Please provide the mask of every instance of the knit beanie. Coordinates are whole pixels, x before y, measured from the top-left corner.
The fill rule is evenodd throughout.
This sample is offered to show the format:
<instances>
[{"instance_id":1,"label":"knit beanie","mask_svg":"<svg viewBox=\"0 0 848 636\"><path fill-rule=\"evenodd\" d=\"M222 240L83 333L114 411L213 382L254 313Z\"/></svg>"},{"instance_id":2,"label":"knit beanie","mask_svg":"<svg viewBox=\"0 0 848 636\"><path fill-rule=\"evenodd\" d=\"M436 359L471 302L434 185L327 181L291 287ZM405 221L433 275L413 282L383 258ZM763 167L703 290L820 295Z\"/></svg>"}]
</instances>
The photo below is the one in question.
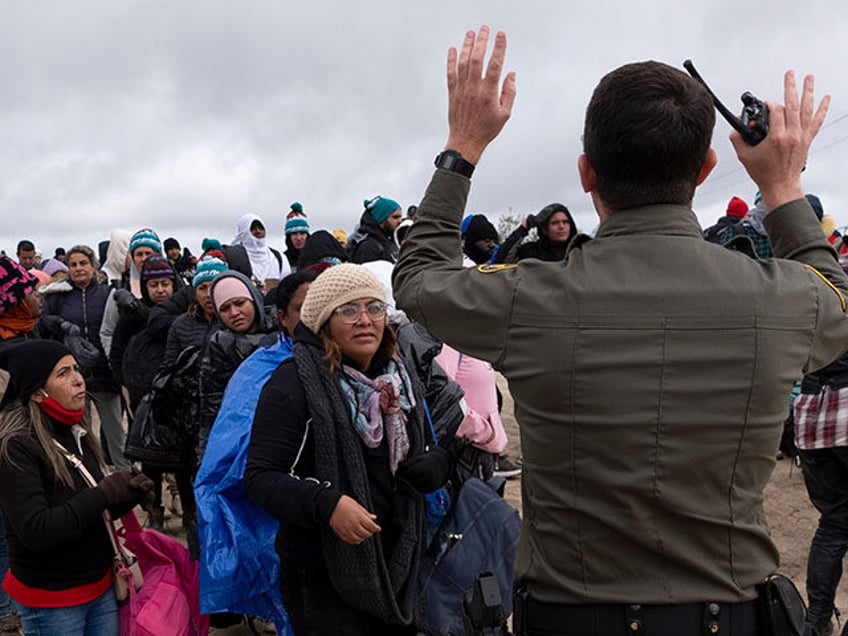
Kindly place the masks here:
<instances>
[{"instance_id":1,"label":"knit beanie","mask_svg":"<svg viewBox=\"0 0 848 636\"><path fill-rule=\"evenodd\" d=\"M748 204L741 198L735 196L729 201L726 212L726 215L738 218L743 218L748 212Z\"/></svg>"},{"instance_id":2,"label":"knit beanie","mask_svg":"<svg viewBox=\"0 0 848 636\"><path fill-rule=\"evenodd\" d=\"M38 284L38 279L9 257L5 255L0 255L0 314L18 304L29 294L35 290Z\"/></svg>"},{"instance_id":3,"label":"knit beanie","mask_svg":"<svg viewBox=\"0 0 848 636\"><path fill-rule=\"evenodd\" d=\"M217 239L208 237L203 239L201 246L202 253L211 250L215 250L222 251L222 243Z\"/></svg>"},{"instance_id":4,"label":"knit beanie","mask_svg":"<svg viewBox=\"0 0 848 636\"><path fill-rule=\"evenodd\" d=\"M294 201L290 206L291 211L290 216L292 213L297 214L304 214L302 205L300 202Z\"/></svg>"},{"instance_id":5,"label":"knit beanie","mask_svg":"<svg viewBox=\"0 0 848 636\"><path fill-rule=\"evenodd\" d=\"M64 356L72 355L69 349L61 343L54 340L44 339L42 340L29 340L6 347L0 353L0 367L10 373L9 382L2 400L3 405L18 397L22 402L27 403L31 394L44 386L55 366Z\"/></svg>"},{"instance_id":6,"label":"knit beanie","mask_svg":"<svg viewBox=\"0 0 848 636\"><path fill-rule=\"evenodd\" d=\"M492 223L482 214L475 214L470 220L464 233L466 243L473 243L479 240L486 239L491 239L498 242L498 235L496 229Z\"/></svg>"},{"instance_id":7,"label":"knit beanie","mask_svg":"<svg viewBox=\"0 0 848 636\"><path fill-rule=\"evenodd\" d=\"M470 224L470 223L474 216L469 214L462 220L460 229L460 233L462 237L464 237Z\"/></svg>"},{"instance_id":8,"label":"knit beanie","mask_svg":"<svg viewBox=\"0 0 848 636\"><path fill-rule=\"evenodd\" d=\"M51 258L46 262L42 268L42 271L49 276L53 276L58 273L66 273L69 271L67 266L56 258Z\"/></svg>"},{"instance_id":9,"label":"knit beanie","mask_svg":"<svg viewBox=\"0 0 848 636\"><path fill-rule=\"evenodd\" d=\"M310 234L310 228L307 218L303 215L295 215L290 217L286 220L285 227L285 235L287 236L296 233L303 233Z\"/></svg>"},{"instance_id":10,"label":"knit beanie","mask_svg":"<svg viewBox=\"0 0 848 636\"><path fill-rule=\"evenodd\" d=\"M220 273L228 269L227 264L222 260L218 258L210 256L206 256L201 258L197 263L194 276L192 280L192 287L196 289L200 283L212 281Z\"/></svg>"},{"instance_id":11,"label":"knit beanie","mask_svg":"<svg viewBox=\"0 0 848 636\"><path fill-rule=\"evenodd\" d=\"M821 221L822 229L826 237L830 237L836 230L836 221L832 216L828 214L824 214Z\"/></svg>"},{"instance_id":12,"label":"knit beanie","mask_svg":"<svg viewBox=\"0 0 848 636\"><path fill-rule=\"evenodd\" d=\"M365 200L363 203L366 209L371 215L374 220L379 224L386 220L395 210L401 209L401 206L395 201L381 196L377 196L369 200Z\"/></svg>"},{"instance_id":13,"label":"knit beanie","mask_svg":"<svg viewBox=\"0 0 848 636\"><path fill-rule=\"evenodd\" d=\"M154 254L145 259L140 274L141 281L147 281L155 279L167 278L172 280L176 280L176 275L167 257L160 254Z\"/></svg>"},{"instance_id":14,"label":"knit beanie","mask_svg":"<svg viewBox=\"0 0 848 636\"><path fill-rule=\"evenodd\" d=\"M363 298L375 298L385 303L385 293L382 286L371 272L360 264L344 263L330 268L321 273L310 285L300 312L301 322L314 333L318 333L321 328L330 318L334 310L344 304Z\"/></svg>"},{"instance_id":15,"label":"knit beanie","mask_svg":"<svg viewBox=\"0 0 848 636\"><path fill-rule=\"evenodd\" d=\"M130 239L129 250L131 256L137 248L144 246L151 248L157 253L162 253L162 244L156 232L149 228L144 228L134 233Z\"/></svg>"},{"instance_id":16,"label":"knit beanie","mask_svg":"<svg viewBox=\"0 0 848 636\"><path fill-rule=\"evenodd\" d=\"M346 247L348 240L347 235L344 229L340 228L335 228L332 232L333 237L339 242L342 247Z\"/></svg>"},{"instance_id":17,"label":"knit beanie","mask_svg":"<svg viewBox=\"0 0 848 636\"><path fill-rule=\"evenodd\" d=\"M247 298L253 301L253 295L251 291L243 281L235 275L223 275L216 278L215 282L212 288L212 295L213 303L217 311L227 302L235 298Z\"/></svg>"},{"instance_id":18,"label":"knit beanie","mask_svg":"<svg viewBox=\"0 0 848 636\"><path fill-rule=\"evenodd\" d=\"M318 230L309 236L300 253L298 261L298 269L305 268L320 262L329 262L335 265L342 263L345 259L345 252L342 246L334 236L325 230Z\"/></svg>"}]
</instances>

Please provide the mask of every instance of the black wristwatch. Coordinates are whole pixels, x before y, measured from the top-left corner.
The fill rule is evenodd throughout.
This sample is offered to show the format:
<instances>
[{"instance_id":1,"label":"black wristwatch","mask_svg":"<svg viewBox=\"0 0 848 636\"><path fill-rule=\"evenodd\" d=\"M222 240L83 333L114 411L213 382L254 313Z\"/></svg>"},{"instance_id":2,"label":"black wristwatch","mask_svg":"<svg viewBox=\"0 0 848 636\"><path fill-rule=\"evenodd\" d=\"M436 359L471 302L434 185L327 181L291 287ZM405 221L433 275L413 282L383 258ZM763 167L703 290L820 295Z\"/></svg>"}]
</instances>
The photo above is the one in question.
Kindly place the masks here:
<instances>
[{"instance_id":1,"label":"black wristwatch","mask_svg":"<svg viewBox=\"0 0 848 636\"><path fill-rule=\"evenodd\" d=\"M435 159L435 167L441 168L458 173L468 178L471 178L475 168L473 164L464 159L460 153L454 150L447 150L440 152Z\"/></svg>"}]
</instances>

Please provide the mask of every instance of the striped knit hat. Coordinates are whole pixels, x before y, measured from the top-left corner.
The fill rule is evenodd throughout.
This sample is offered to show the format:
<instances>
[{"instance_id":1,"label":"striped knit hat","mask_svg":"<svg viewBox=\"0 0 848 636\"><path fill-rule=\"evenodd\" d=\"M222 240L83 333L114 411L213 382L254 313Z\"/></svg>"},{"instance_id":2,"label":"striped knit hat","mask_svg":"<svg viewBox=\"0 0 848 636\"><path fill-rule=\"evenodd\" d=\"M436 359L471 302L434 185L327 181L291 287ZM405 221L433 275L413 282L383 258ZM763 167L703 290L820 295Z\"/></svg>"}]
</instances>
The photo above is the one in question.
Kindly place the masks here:
<instances>
[{"instance_id":1,"label":"striped knit hat","mask_svg":"<svg viewBox=\"0 0 848 636\"><path fill-rule=\"evenodd\" d=\"M162 253L162 244L158 235L151 228L143 228L132 235L129 245L129 252L131 256L137 248L144 246L151 248L157 253Z\"/></svg>"},{"instance_id":2,"label":"striped knit hat","mask_svg":"<svg viewBox=\"0 0 848 636\"><path fill-rule=\"evenodd\" d=\"M305 215L289 215L285 224L285 235L287 236L296 233L303 233L310 234L310 227L307 219Z\"/></svg>"},{"instance_id":3,"label":"striped knit hat","mask_svg":"<svg viewBox=\"0 0 848 636\"><path fill-rule=\"evenodd\" d=\"M176 280L176 274L167 257L158 254L154 254L145 259L140 273L140 277L142 281L152 280L162 278L167 278L172 280Z\"/></svg>"},{"instance_id":4,"label":"striped knit hat","mask_svg":"<svg viewBox=\"0 0 848 636\"><path fill-rule=\"evenodd\" d=\"M218 274L228 269L227 264L222 260L218 258L210 256L204 256L197 263L194 276L192 280L192 287L196 289L201 283L206 282L213 281Z\"/></svg>"},{"instance_id":5,"label":"striped knit hat","mask_svg":"<svg viewBox=\"0 0 848 636\"><path fill-rule=\"evenodd\" d=\"M385 303L385 293L383 287L371 272L360 264L343 263L325 270L311 283L302 306L300 316L301 322L313 332L317 334L321 328L330 318L334 310L344 304L363 298L375 298Z\"/></svg>"}]
</instances>

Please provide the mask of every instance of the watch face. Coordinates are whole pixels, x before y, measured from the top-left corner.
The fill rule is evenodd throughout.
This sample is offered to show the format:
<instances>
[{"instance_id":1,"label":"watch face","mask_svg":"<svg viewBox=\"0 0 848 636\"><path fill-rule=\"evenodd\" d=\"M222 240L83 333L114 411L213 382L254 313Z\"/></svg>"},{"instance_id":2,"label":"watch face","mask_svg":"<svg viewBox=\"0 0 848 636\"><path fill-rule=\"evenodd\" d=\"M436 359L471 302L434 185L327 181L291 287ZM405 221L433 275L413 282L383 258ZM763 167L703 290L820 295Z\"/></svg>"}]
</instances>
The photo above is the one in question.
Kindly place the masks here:
<instances>
[{"instance_id":1,"label":"watch face","mask_svg":"<svg viewBox=\"0 0 848 636\"><path fill-rule=\"evenodd\" d=\"M456 151L451 150L447 150L438 155L435 162L436 167L441 168L458 173L470 178L474 170L474 166L463 159L461 155Z\"/></svg>"}]
</instances>

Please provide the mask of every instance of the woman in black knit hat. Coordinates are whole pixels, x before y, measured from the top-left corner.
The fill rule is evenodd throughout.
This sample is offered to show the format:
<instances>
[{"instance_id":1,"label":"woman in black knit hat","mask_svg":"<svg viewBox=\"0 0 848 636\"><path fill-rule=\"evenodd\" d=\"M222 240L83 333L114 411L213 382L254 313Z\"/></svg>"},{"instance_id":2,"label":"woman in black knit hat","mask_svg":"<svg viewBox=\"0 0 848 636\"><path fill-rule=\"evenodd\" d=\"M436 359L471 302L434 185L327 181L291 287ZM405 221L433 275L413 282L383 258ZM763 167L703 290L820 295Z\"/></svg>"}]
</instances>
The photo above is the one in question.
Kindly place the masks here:
<instances>
[{"instance_id":1,"label":"woman in black knit hat","mask_svg":"<svg viewBox=\"0 0 848 636\"><path fill-rule=\"evenodd\" d=\"M25 633L46 636L88 633L102 635L118 634L118 611L113 589L113 550L102 514L107 508L113 516L122 516L149 495L153 484L146 476L122 471L107 476L100 449L90 432L90 421L85 412L85 383L73 356L63 344L47 340L33 340L5 348L0 354L0 367L11 374L0 412L0 503L8 546L10 566L2 585L12 598ZM79 459L99 484L92 488L71 464L68 456Z\"/></svg>"}]
</instances>

